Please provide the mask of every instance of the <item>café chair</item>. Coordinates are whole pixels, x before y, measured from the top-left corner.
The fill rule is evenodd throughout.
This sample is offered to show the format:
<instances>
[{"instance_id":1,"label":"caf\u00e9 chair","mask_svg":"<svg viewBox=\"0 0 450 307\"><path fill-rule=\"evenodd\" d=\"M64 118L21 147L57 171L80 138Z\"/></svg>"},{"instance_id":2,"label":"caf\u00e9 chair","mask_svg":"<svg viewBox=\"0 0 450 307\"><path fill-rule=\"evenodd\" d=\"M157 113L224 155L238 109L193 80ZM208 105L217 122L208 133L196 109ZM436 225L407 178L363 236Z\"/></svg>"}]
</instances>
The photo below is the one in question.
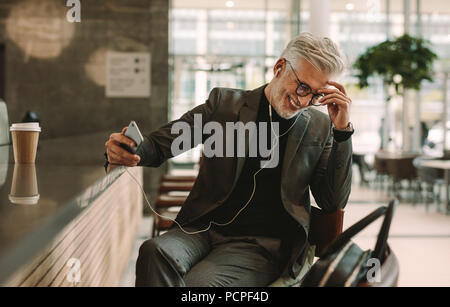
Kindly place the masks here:
<instances>
[{"instance_id":1,"label":"caf\u00e9 chair","mask_svg":"<svg viewBox=\"0 0 450 307\"><path fill-rule=\"evenodd\" d=\"M163 232L168 230L172 226L173 222L171 219L175 219L179 211L183 205L194 184L197 177L195 174L189 175L180 175L166 174L161 178L160 185L158 189L159 194L154 205L154 209L158 214L154 214L154 217L152 231L152 237L158 236ZM170 217L167 219L162 217Z\"/></svg>"},{"instance_id":2,"label":"caf\u00e9 chair","mask_svg":"<svg viewBox=\"0 0 450 307\"><path fill-rule=\"evenodd\" d=\"M413 161L415 157L403 157L405 158L391 159L387 159L387 165L388 173L391 178L393 182L393 192L395 196L399 199L401 198L400 191L402 187L401 184L402 181L407 180L409 183L408 191L413 191L412 184L414 181L417 185L417 169L413 166Z\"/></svg>"},{"instance_id":3,"label":"caf\u00e9 chair","mask_svg":"<svg viewBox=\"0 0 450 307\"><path fill-rule=\"evenodd\" d=\"M163 217L169 217L170 219L166 219L154 214L153 226L151 232L153 237L158 236L163 232L168 230L173 225L173 221L171 219L175 219L179 211L183 205L187 197L192 189L198 174L198 170L185 170L177 173L175 170L170 173L162 176L158 190L158 196L154 205L154 210ZM203 155L202 153L199 160L196 164L196 169L202 161Z\"/></svg>"},{"instance_id":4,"label":"caf\u00e9 chair","mask_svg":"<svg viewBox=\"0 0 450 307\"><path fill-rule=\"evenodd\" d=\"M166 174L162 176L161 182L193 182L196 180L197 176L198 175L178 175L170 174Z\"/></svg>"},{"instance_id":5,"label":"caf\u00e9 chair","mask_svg":"<svg viewBox=\"0 0 450 307\"><path fill-rule=\"evenodd\" d=\"M384 179L388 177L388 173L387 160L382 158L375 155L374 162L374 166L376 174L374 181L375 185L375 187L378 186L383 189L384 183Z\"/></svg>"},{"instance_id":6,"label":"caf\u00e9 chair","mask_svg":"<svg viewBox=\"0 0 450 307\"><path fill-rule=\"evenodd\" d=\"M370 171L369 167L365 161L365 156L366 155L362 154L353 153L352 156L352 164L354 164L358 167L360 178L360 185L368 185L368 181L367 176L369 171Z\"/></svg>"},{"instance_id":7,"label":"caf\u00e9 chair","mask_svg":"<svg viewBox=\"0 0 450 307\"><path fill-rule=\"evenodd\" d=\"M324 213L321 209L311 206L311 222L309 234L308 238L311 245L316 246L316 255L320 255L322 251L324 251L328 244L329 244L337 237L341 234L343 230L343 226L344 210L339 209L331 213Z\"/></svg>"},{"instance_id":8,"label":"caf\u00e9 chair","mask_svg":"<svg viewBox=\"0 0 450 307\"><path fill-rule=\"evenodd\" d=\"M154 206L155 211L163 217L161 217L156 214L154 216L152 231L152 237L158 236L163 232L168 230L173 224L173 220L162 218L164 217L168 217L172 219L175 219L179 211L183 205L187 197L187 196L172 195L167 193L158 196Z\"/></svg>"},{"instance_id":9,"label":"caf\u00e9 chair","mask_svg":"<svg viewBox=\"0 0 450 307\"><path fill-rule=\"evenodd\" d=\"M191 191L194 184L194 181L184 181L180 182L168 181L162 181L159 186L158 190L159 194L161 194L174 191L183 191L187 192Z\"/></svg>"},{"instance_id":10,"label":"caf\u00e9 chair","mask_svg":"<svg viewBox=\"0 0 450 307\"><path fill-rule=\"evenodd\" d=\"M419 178L420 183L418 186L417 192L420 194L420 199L422 199L422 192L425 192L425 206L428 211L428 205L430 200L435 202L439 204L441 196L440 194L441 186L445 185L444 176L444 172L442 169L438 169L421 166L420 163L422 160L429 159L433 159L435 158L423 157L418 157L413 160L413 164L417 170L418 180ZM438 186L436 194L435 188L436 184ZM422 190L422 186L424 187L424 191ZM443 159L442 157L438 159Z\"/></svg>"}]
</instances>

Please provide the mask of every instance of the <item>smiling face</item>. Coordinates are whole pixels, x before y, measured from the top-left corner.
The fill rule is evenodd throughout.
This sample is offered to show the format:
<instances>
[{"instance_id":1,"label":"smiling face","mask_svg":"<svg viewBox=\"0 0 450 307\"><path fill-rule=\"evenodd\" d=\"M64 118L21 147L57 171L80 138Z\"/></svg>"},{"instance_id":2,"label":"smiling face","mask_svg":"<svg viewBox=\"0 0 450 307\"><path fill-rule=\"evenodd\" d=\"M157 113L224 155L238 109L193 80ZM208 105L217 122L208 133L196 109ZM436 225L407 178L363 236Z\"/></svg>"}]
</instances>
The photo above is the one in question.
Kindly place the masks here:
<instances>
[{"instance_id":1,"label":"smiling face","mask_svg":"<svg viewBox=\"0 0 450 307\"><path fill-rule=\"evenodd\" d=\"M296 89L298 85L296 74L300 80L310 86L313 93L317 93L318 89L326 87L329 76L315 68L311 63L304 59L297 61L291 61L292 67L295 71L295 74L285 59L279 59L274 66L274 77L265 90L266 96L278 115L285 119L289 119L295 116L302 109L308 107L312 96L311 94L305 97L301 97L296 94Z\"/></svg>"}]
</instances>

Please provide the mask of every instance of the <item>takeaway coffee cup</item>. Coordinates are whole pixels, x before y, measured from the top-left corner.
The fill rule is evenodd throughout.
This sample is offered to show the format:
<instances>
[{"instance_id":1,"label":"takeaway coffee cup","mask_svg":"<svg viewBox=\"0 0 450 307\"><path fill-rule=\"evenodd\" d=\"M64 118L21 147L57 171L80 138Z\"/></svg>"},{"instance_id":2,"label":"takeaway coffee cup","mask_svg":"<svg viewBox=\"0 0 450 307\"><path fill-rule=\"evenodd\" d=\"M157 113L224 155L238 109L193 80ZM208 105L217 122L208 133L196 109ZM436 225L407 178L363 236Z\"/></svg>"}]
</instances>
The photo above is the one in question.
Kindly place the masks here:
<instances>
[{"instance_id":1,"label":"takeaway coffee cup","mask_svg":"<svg viewBox=\"0 0 450 307\"><path fill-rule=\"evenodd\" d=\"M35 164L29 163L27 164L15 164L14 166L13 179L11 189L9 196L9 200L14 204L29 205L33 205L38 203L39 198L37 181L36 170Z\"/></svg>"},{"instance_id":2,"label":"takeaway coffee cup","mask_svg":"<svg viewBox=\"0 0 450 307\"><path fill-rule=\"evenodd\" d=\"M16 163L35 163L38 142L41 129L39 126L39 123L17 123L11 125L10 129L12 137L14 157Z\"/></svg>"}]
</instances>

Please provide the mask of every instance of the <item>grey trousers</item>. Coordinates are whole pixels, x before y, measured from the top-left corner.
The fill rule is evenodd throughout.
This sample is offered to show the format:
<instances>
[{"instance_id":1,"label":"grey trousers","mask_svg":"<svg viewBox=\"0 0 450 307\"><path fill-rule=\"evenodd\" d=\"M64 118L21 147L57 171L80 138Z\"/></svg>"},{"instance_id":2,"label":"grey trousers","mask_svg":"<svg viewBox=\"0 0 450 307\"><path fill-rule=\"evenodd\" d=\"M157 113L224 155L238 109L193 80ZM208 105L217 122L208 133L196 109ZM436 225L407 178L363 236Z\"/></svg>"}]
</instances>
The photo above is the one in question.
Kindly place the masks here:
<instances>
[{"instance_id":1,"label":"grey trousers","mask_svg":"<svg viewBox=\"0 0 450 307\"><path fill-rule=\"evenodd\" d=\"M212 230L194 235L184 233L177 226L158 237L145 241L140 248L136 266L136 286L177 286L200 287L208 286L243 287L247 286L256 287L267 286L279 277L283 266L280 255L280 239L260 237L226 237ZM184 229L191 231L195 229Z\"/></svg>"}]
</instances>

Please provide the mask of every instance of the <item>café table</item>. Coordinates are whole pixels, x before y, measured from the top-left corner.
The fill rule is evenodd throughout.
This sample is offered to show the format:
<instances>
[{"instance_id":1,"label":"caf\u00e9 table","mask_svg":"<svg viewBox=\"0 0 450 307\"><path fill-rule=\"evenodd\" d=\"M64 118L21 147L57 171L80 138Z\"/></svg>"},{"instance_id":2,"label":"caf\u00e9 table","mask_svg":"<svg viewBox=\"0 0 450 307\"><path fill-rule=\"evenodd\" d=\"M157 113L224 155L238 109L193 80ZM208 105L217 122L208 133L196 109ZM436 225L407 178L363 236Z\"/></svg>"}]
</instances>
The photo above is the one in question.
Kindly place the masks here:
<instances>
[{"instance_id":1,"label":"caf\u00e9 table","mask_svg":"<svg viewBox=\"0 0 450 307\"><path fill-rule=\"evenodd\" d=\"M425 167L440 169L444 171L444 177L446 185L445 187L446 203L446 214L450 214L450 200L449 189L448 189L450 182L450 160L449 160L427 159L425 160L421 160L419 163L420 166Z\"/></svg>"},{"instance_id":2,"label":"caf\u00e9 table","mask_svg":"<svg viewBox=\"0 0 450 307\"><path fill-rule=\"evenodd\" d=\"M417 157L421 155L420 153L412 152L392 151L379 151L375 153L375 156L380 159L390 160L390 159L394 160L398 159L413 158Z\"/></svg>"},{"instance_id":3,"label":"caf\u00e9 table","mask_svg":"<svg viewBox=\"0 0 450 307\"><path fill-rule=\"evenodd\" d=\"M110 132L103 132L69 137L40 140L35 164L22 165L14 163L12 145L0 145L0 286L119 286L122 271L128 266L137 230L141 221L143 209L143 195L136 181L143 185L143 167L126 168L121 166L107 173L104 168L104 144Z\"/></svg>"}]
</instances>

